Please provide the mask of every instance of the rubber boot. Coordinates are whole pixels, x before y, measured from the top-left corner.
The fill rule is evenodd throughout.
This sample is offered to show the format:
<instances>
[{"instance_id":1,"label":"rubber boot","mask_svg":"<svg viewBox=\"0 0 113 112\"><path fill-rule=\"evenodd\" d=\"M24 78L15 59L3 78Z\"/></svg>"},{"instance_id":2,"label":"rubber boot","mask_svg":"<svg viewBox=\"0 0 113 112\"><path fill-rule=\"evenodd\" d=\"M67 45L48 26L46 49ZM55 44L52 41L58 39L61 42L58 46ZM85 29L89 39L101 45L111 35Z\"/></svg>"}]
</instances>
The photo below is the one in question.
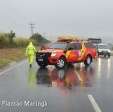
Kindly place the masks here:
<instances>
[{"instance_id":1,"label":"rubber boot","mask_svg":"<svg viewBox=\"0 0 113 112\"><path fill-rule=\"evenodd\" d=\"M30 64L30 69L32 66L32 64Z\"/></svg>"}]
</instances>

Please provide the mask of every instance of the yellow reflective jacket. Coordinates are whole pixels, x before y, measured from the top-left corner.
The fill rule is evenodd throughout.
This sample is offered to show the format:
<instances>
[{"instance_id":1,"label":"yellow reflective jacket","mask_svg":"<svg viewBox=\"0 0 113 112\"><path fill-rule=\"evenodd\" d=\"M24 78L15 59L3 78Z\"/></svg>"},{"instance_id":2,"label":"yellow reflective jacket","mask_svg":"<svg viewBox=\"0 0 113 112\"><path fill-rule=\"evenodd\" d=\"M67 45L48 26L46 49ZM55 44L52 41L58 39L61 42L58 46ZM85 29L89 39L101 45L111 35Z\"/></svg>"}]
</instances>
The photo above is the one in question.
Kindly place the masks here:
<instances>
[{"instance_id":1,"label":"yellow reflective jacket","mask_svg":"<svg viewBox=\"0 0 113 112\"><path fill-rule=\"evenodd\" d=\"M35 46L31 43L33 42L30 42L26 49L26 55L35 55L36 51Z\"/></svg>"}]
</instances>

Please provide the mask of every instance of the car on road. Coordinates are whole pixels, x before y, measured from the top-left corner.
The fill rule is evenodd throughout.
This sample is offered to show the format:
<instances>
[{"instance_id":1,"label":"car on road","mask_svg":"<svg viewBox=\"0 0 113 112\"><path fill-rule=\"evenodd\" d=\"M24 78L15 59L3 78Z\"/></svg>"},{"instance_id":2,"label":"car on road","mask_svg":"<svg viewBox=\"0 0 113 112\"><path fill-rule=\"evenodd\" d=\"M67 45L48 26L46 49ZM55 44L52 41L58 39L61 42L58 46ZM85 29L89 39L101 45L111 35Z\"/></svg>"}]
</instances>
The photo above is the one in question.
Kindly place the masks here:
<instances>
[{"instance_id":1,"label":"car on road","mask_svg":"<svg viewBox=\"0 0 113 112\"><path fill-rule=\"evenodd\" d=\"M97 47L98 56L101 57L99 56L104 56L106 58L110 58L111 54L111 51L108 45L106 44L105 44L101 43L103 44L98 44Z\"/></svg>"},{"instance_id":2,"label":"car on road","mask_svg":"<svg viewBox=\"0 0 113 112\"><path fill-rule=\"evenodd\" d=\"M40 50L36 53L36 60L39 66L44 67L48 65L54 65L58 68L63 68L67 65L71 63L71 64L74 63L84 62L85 65L88 66L92 63L93 59L95 59L97 55L96 49L94 45L92 43L84 41L73 41L69 42L57 42L53 43L47 48Z\"/></svg>"}]
</instances>

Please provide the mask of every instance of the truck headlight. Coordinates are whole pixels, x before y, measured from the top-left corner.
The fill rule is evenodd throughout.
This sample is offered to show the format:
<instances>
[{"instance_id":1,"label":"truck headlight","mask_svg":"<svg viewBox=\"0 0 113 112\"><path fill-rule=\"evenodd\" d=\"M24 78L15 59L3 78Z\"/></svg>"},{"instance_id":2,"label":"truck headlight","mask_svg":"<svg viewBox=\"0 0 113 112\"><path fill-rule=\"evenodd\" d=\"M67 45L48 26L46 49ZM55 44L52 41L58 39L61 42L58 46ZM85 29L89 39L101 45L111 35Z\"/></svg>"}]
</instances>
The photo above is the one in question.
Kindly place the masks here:
<instances>
[{"instance_id":1,"label":"truck headlight","mask_svg":"<svg viewBox=\"0 0 113 112\"><path fill-rule=\"evenodd\" d=\"M102 50L98 50L99 53L103 51Z\"/></svg>"},{"instance_id":2,"label":"truck headlight","mask_svg":"<svg viewBox=\"0 0 113 112\"><path fill-rule=\"evenodd\" d=\"M108 50L109 53L111 53L111 50Z\"/></svg>"}]
</instances>

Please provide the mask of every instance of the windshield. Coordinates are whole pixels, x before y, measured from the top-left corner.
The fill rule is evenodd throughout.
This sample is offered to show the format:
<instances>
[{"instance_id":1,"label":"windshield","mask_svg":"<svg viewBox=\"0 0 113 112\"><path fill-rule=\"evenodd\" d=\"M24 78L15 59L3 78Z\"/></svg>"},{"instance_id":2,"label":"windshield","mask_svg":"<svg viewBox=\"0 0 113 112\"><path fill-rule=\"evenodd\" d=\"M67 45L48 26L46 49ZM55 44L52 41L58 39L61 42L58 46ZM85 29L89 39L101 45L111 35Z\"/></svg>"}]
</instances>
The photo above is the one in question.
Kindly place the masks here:
<instances>
[{"instance_id":1,"label":"windshield","mask_svg":"<svg viewBox=\"0 0 113 112\"><path fill-rule=\"evenodd\" d=\"M108 49L108 46L106 45L98 45L98 48L101 49Z\"/></svg>"},{"instance_id":2,"label":"windshield","mask_svg":"<svg viewBox=\"0 0 113 112\"><path fill-rule=\"evenodd\" d=\"M54 43L52 44L51 44L49 48L56 49L66 49L67 44L65 43Z\"/></svg>"}]
</instances>

